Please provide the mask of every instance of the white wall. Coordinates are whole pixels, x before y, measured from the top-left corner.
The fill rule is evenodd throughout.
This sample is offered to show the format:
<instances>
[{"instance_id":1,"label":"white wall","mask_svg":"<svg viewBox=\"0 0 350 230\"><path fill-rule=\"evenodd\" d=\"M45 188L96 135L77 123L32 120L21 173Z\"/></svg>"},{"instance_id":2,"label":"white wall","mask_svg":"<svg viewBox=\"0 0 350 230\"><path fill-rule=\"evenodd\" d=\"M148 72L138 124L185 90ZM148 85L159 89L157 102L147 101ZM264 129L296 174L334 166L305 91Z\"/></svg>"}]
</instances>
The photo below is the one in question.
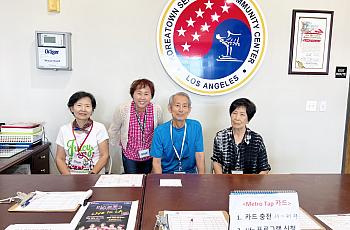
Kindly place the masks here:
<instances>
[{"instance_id":1,"label":"white wall","mask_svg":"<svg viewBox=\"0 0 350 230\"><path fill-rule=\"evenodd\" d=\"M166 2L165 0L140 0L134 1L98 0L61 0L61 14L47 13L47 0L1 0L0 5L0 121L6 122L17 121L44 121L48 139L54 144L59 126L73 120L66 106L69 96L77 90L85 90L93 93L97 99L97 108L94 115L94 119L104 123L108 128L115 106L129 98L128 91L130 83L136 78L145 77L154 81L156 88L155 102L160 103L165 111L168 96L183 89L173 82L163 69L158 57L156 47L156 29L159 17ZM302 0L286 1L271 0L259 2L267 22L269 38L268 47L264 62L254 78L243 87L227 95L211 97L190 94L193 101L191 117L200 120L203 125L208 168L212 147L212 141L217 131L229 125L228 107L233 100L239 97L249 97L257 104L257 113L249 125L254 130L262 134L265 140L273 173L340 173L341 169L349 79L334 79L335 66L350 66L348 39L350 32L347 19L350 3L345 0L320 0L306 1ZM329 75L324 76L287 75L289 53L290 31L292 9L335 10ZM36 30L67 31L72 33L73 71L43 71L35 68L34 34ZM327 112L305 112L306 100L327 101ZM51 164L52 172L56 171L54 163ZM170 118L166 111L165 118Z\"/></svg>"}]
</instances>

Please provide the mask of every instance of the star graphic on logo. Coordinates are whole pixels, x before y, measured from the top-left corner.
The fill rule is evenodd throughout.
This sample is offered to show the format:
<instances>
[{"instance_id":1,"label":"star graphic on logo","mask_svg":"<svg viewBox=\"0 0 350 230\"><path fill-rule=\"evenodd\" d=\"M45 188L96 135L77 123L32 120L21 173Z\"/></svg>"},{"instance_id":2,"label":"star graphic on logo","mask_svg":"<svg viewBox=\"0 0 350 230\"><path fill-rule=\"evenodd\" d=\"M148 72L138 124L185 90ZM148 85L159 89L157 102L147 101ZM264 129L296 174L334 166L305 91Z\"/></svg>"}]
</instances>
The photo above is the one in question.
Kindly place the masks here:
<instances>
[{"instance_id":1,"label":"star graphic on logo","mask_svg":"<svg viewBox=\"0 0 350 230\"><path fill-rule=\"evenodd\" d=\"M201 31L205 32L204 31L210 32L209 31L210 24L209 26L205 21L205 24L203 25L201 25Z\"/></svg>"},{"instance_id":2,"label":"star graphic on logo","mask_svg":"<svg viewBox=\"0 0 350 230\"><path fill-rule=\"evenodd\" d=\"M177 30L179 34L178 36L185 36L186 29L185 31L182 27L178 30Z\"/></svg>"},{"instance_id":3,"label":"star graphic on logo","mask_svg":"<svg viewBox=\"0 0 350 230\"><path fill-rule=\"evenodd\" d=\"M183 51L189 51L189 49L191 45L188 45L187 42L183 45L180 45L183 47Z\"/></svg>"},{"instance_id":4,"label":"star graphic on logo","mask_svg":"<svg viewBox=\"0 0 350 230\"><path fill-rule=\"evenodd\" d=\"M197 15L197 19L199 17L203 18L204 11L202 11L199 7L199 10L197 11L195 11Z\"/></svg>"},{"instance_id":5,"label":"star graphic on logo","mask_svg":"<svg viewBox=\"0 0 350 230\"><path fill-rule=\"evenodd\" d=\"M219 22L219 17L221 16L217 15L216 11L214 15L211 15L212 21L212 22L216 21Z\"/></svg>"},{"instance_id":6,"label":"star graphic on logo","mask_svg":"<svg viewBox=\"0 0 350 230\"><path fill-rule=\"evenodd\" d=\"M190 26L194 27L195 20L194 22L190 16L190 19L185 21L189 24L186 26L190 27Z\"/></svg>"},{"instance_id":7,"label":"star graphic on logo","mask_svg":"<svg viewBox=\"0 0 350 230\"><path fill-rule=\"evenodd\" d=\"M193 41L197 40L198 41L199 41L199 37L202 36L198 34L196 30L195 34L190 35L193 37Z\"/></svg>"},{"instance_id":8,"label":"star graphic on logo","mask_svg":"<svg viewBox=\"0 0 350 230\"><path fill-rule=\"evenodd\" d=\"M206 6L206 9L209 9L207 8L212 9L212 5L215 3L211 3L210 0L207 1L209 2L203 4L207 5Z\"/></svg>"},{"instance_id":9,"label":"star graphic on logo","mask_svg":"<svg viewBox=\"0 0 350 230\"><path fill-rule=\"evenodd\" d=\"M224 6L221 6L222 10L222 14L223 12L227 12L228 14L228 9L231 7L227 6L226 2Z\"/></svg>"}]
</instances>

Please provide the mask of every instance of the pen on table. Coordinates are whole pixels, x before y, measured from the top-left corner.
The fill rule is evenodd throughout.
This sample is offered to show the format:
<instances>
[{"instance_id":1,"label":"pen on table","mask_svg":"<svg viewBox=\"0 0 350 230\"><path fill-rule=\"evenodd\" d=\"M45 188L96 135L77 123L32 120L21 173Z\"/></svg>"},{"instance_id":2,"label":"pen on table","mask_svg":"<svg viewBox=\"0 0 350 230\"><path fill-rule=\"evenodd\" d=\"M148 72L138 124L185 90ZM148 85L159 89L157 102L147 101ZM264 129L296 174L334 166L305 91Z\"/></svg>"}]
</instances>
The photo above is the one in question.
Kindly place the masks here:
<instances>
[{"instance_id":1,"label":"pen on table","mask_svg":"<svg viewBox=\"0 0 350 230\"><path fill-rule=\"evenodd\" d=\"M193 228L193 221L194 221L192 217L190 220L189 230L192 230Z\"/></svg>"},{"instance_id":2,"label":"pen on table","mask_svg":"<svg viewBox=\"0 0 350 230\"><path fill-rule=\"evenodd\" d=\"M28 199L21 204L22 209L23 208L29 205L31 200L32 200L35 195L36 194L32 194Z\"/></svg>"},{"instance_id":3,"label":"pen on table","mask_svg":"<svg viewBox=\"0 0 350 230\"><path fill-rule=\"evenodd\" d=\"M86 206L88 202L88 199L84 199L83 204L83 206Z\"/></svg>"},{"instance_id":4,"label":"pen on table","mask_svg":"<svg viewBox=\"0 0 350 230\"><path fill-rule=\"evenodd\" d=\"M86 192L85 197L82 203L83 206L86 206L88 204L88 200L92 195L93 191L90 189L87 191Z\"/></svg>"}]
</instances>

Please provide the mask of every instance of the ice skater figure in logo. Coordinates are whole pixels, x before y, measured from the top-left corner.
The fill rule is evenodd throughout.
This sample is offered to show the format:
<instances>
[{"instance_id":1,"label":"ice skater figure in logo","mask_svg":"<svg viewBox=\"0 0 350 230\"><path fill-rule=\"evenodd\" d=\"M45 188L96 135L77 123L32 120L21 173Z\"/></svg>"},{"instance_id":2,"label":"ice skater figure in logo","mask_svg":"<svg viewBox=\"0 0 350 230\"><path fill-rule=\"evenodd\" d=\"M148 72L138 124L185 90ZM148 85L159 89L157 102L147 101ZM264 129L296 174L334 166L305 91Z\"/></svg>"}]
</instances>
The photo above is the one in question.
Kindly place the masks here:
<instances>
[{"instance_id":1,"label":"ice skater figure in logo","mask_svg":"<svg viewBox=\"0 0 350 230\"><path fill-rule=\"evenodd\" d=\"M241 62L243 61L233 57L232 56L232 51L234 46L240 46L240 40L239 42L240 36L243 34L235 34L228 30L227 33L227 37L222 37L220 34L216 34L216 39L219 40L220 43L226 46L226 55L221 55L215 60L220 61L228 61Z\"/></svg>"}]
</instances>

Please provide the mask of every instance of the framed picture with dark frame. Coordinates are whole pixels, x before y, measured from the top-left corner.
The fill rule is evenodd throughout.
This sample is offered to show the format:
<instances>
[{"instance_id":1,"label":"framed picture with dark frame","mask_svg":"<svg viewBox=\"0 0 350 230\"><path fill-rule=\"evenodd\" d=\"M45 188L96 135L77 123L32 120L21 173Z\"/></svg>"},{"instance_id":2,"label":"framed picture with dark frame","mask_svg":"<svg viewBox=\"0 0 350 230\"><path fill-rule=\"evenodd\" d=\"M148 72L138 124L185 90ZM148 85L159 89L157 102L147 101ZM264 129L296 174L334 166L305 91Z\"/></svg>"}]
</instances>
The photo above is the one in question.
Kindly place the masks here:
<instances>
[{"instance_id":1,"label":"framed picture with dark frame","mask_svg":"<svg viewBox=\"0 0 350 230\"><path fill-rule=\"evenodd\" d=\"M327 75L329 71L329 64L331 44L333 17L334 11L304 10L293 10L292 15L291 36L290 43L289 64L288 73L291 74L314 75Z\"/></svg>"}]
</instances>

